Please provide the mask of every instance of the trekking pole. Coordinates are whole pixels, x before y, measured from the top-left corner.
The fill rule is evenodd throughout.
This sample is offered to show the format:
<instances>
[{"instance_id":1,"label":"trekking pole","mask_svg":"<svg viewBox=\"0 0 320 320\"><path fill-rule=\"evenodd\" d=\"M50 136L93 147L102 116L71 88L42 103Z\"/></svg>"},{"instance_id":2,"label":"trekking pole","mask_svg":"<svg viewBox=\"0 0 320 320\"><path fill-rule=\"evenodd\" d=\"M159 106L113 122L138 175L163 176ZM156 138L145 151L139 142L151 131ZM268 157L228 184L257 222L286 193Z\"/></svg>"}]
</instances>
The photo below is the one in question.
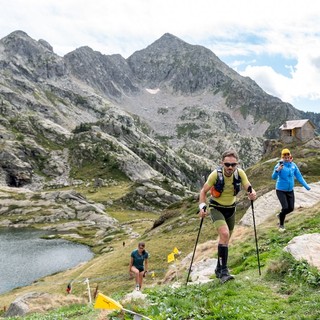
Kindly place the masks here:
<instances>
[{"instance_id":1,"label":"trekking pole","mask_svg":"<svg viewBox=\"0 0 320 320\"><path fill-rule=\"evenodd\" d=\"M199 237L203 222L204 218L202 216L199 229L195 245L191 261L187 277L186 284L187 285L189 280L190 272L191 274L191 269L193 261L195 254L198 241ZM202 208L205 210L206 210L206 207Z\"/></svg>"},{"instance_id":2,"label":"trekking pole","mask_svg":"<svg viewBox=\"0 0 320 320\"><path fill-rule=\"evenodd\" d=\"M251 204L253 220L254 230L255 237L256 249L257 259L258 263L259 275L261 275L260 263L259 254L258 242L256 228L255 218L254 211L253 200L251 200ZM251 193L252 191L252 186L249 186L248 188L248 192Z\"/></svg>"}]
</instances>

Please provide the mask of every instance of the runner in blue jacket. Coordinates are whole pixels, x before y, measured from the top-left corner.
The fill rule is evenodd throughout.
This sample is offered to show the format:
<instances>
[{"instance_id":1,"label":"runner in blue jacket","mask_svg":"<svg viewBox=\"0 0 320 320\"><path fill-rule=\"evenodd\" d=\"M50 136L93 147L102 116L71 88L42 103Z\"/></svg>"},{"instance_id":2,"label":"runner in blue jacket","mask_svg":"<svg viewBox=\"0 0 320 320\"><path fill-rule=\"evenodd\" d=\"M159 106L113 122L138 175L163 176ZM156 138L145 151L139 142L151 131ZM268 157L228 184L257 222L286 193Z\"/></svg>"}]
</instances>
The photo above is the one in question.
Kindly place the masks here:
<instances>
[{"instance_id":1,"label":"runner in blue jacket","mask_svg":"<svg viewBox=\"0 0 320 320\"><path fill-rule=\"evenodd\" d=\"M279 231L281 232L285 231L284 223L286 215L294 210L294 204L295 200L294 193L294 179L296 178L300 184L304 186L308 190L312 189L310 187L304 179L299 169L296 164L292 161L293 159L289 150L290 149L283 149L281 153L281 159L274 168L272 175L272 179L276 180L276 193L282 207L281 212L277 215L279 219Z\"/></svg>"}]
</instances>

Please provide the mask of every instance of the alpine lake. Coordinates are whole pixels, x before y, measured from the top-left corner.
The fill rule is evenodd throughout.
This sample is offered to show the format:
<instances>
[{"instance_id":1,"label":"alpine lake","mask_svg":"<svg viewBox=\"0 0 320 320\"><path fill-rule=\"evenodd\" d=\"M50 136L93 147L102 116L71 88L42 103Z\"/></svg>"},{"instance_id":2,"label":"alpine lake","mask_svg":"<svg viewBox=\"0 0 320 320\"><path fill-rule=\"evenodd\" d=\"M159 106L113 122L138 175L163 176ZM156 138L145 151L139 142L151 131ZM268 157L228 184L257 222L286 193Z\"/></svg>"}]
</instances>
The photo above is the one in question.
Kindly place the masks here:
<instances>
[{"instance_id":1,"label":"alpine lake","mask_svg":"<svg viewBox=\"0 0 320 320\"><path fill-rule=\"evenodd\" d=\"M83 262L89 261L94 255L87 246L60 239L45 239L41 237L50 235L50 232L32 229L22 229L0 228L0 294L6 293L16 288L29 285L36 280L48 275L63 271L73 267Z\"/></svg>"}]
</instances>

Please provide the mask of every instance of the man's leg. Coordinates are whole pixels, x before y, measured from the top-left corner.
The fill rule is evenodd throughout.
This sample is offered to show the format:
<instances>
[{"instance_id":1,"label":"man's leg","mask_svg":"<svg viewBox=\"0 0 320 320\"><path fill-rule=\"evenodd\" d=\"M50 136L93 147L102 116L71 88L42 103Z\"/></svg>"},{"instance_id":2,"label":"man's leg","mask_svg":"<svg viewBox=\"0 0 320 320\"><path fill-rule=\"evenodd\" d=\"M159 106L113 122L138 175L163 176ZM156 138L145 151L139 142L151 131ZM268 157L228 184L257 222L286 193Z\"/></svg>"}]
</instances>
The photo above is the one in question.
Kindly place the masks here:
<instances>
[{"instance_id":1,"label":"man's leg","mask_svg":"<svg viewBox=\"0 0 320 320\"><path fill-rule=\"evenodd\" d=\"M218 247L218 254L221 267L221 277L223 274L226 275L228 274L228 269L227 265L228 259L228 245L223 244L219 244Z\"/></svg>"},{"instance_id":2,"label":"man's leg","mask_svg":"<svg viewBox=\"0 0 320 320\"><path fill-rule=\"evenodd\" d=\"M229 233L227 225L224 217L222 213L216 209L212 207L211 209L210 207L210 215L216 229L217 229L219 236L218 243L218 251L217 249L218 255L217 264L215 270L216 277L219 278L221 277L221 264L222 262L220 258L219 251L219 247L222 240L224 244L225 243L228 243Z\"/></svg>"},{"instance_id":3,"label":"man's leg","mask_svg":"<svg viewBox=\"0 0 320 320\"><path fill-rule=\"evenodd\" d=\"M218 250L218 258L216 267L215 272L217 278L222 278L222 270L225 275L228 271L227 265L228 255L228 245L229 239L234 228L235 220L235 208L224 208L224 214L219 210L215 208L211 208L210 214L219 235ZM225 215L227 218L226 220Z\"/></svg>"},{"instance_id":4,"label":"man's leg","mask_svg":"<svg viewBox=\"0 0 320 320\"><path fill-rule=\"evenodd\" d=\"M219 236L218 251L218 260L217 264L216 273L217 278L221 278L224 271L225 274L227 269L228 251L229 233L229 229L226 223L225 224L220 226L218 229Z\"/></svg>"},{"instance_id":5,"label":"man's leg","mask_svg":"<svg viewBox=\"0 0 320 320\"><path fill-rule=\"evenodd\" d=\"M220 238L218 248L218 259L220 262L221 269L220 276L221 281L224 282L235 278L229 273L228 266L228 244L235 225L235 208L225 213L227 217L225 221L226 221L226 225L220 228L219 229L219 236Z\"/></svg>"}]
</instances>

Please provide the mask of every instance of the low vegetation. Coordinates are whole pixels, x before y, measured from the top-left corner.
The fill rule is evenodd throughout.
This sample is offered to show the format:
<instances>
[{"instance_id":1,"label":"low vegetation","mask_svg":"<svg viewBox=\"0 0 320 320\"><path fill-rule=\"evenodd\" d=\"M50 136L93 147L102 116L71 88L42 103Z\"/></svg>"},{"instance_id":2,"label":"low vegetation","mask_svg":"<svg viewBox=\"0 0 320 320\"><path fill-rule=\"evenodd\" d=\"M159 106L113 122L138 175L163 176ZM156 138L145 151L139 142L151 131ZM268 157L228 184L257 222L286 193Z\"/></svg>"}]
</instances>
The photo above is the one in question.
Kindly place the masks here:
<instances>
[{"instance_id":1,"label":"low vegetation","mask_svg":"<svg viewBox=\"0 0 320 320\"><path fill-rule=\"evenodd\" d=\"M86 288L82 281L89 279L92 292L96 290L120 302L127 293L132 291L134 284L128 273L129 254L137 245L138 241L145 240L150 256L150 273L145 282L143 293L147 294L147 300L136 300L129 303L124 303L123 308L144 314L153 320L204 319L319 319L320 315L320 272L305 261L297 261L282 250L293 237L303 234L320 232L320 204L308 209L299 209L290 216L288 223L290 227L286 233L278 233L275 227L275 220L269 221L258 228L261 274L259 276L254 235L252 228L245 227L241 235L232 240L230 248L230 268L237 279L222 285L214 278L206 284L185 284L188 270L188 266L174 276L172 281L163 281L167 273L173 268L173 264L168 264L167 257L176 246L181 251L174 264L181 267L182 259L192 252L199 227L199 220L196 214L197 202L194 197L168 207L162 214L139 212L120 206L119 202L108 210L110 214L137 234L137 238L129 238L124 234L118 234L108 240L108 246L113 246L113 251L102 254L97 254L95 258L88 262L75 268L42 279L28 287L17 289L2 296L2 307L9 304L18 295L32 291L66 294L66 286L72 279L73 283L72 295L88 299ZM28 315L24 320L107 319L134 319L129 313L114 311L108 313L104 310L93 309L92 305L86 303L81 305L73 305L48 312ZM251 180L260 195L275 186L270 177L274 162L265 159L247 171ZM308 162L308 170L304 172L308 182L319 181L319 173L313 163L318 160L318 153L313 157L305 159L297 152L296 161ZM211 240L215 240L217 236L210 219L206 219L200 234L199 245ZM100 202L108 191L116 200L119 196L118 192L105 189L96 193L88 193L87 196ZM241 194L237 213L238 221L250 204L244 194ZM172 286L173 282L181 283L178 287ZM10 320L19 318L6 318ZM277 158L278 152L273 157Z\"/></svg>"},{"instance_id":2,"label":"low vegetation","mask_svg":"<svg viewBox=\"0 0 320 320\"><path fill-rule=\"evenodd\" d=\"M310 266L304 261L295 261L290 254L283 252L283 248L293 236L311 232L320 232L320 205L293 215L289 221L290 231L286 233L278 233L272 224L267 224L259 229L259 244L262 275L259 276L254 241L251 230L244 234L243 240L233 243L230 249L230 266L237 279L222 285L215 279L206 284L185 284L187 272L179 275L177 281L181 283L181 287L175 288L168 284L160 283L167 269L166 262L166 254L170 252L175 243L184 255L192 250L197 230L198 220L184 228L184 233L189 235L189 241L182 235L176 222L171 221L161 226L164 231L173 223L173 230L151 237L146 234L142 237L146 242L151 255L150 263L155 269L165 268L164 272L157 275L155 279L147 278L144 293L148 295L145 301L139 300L123 305L124 308L140 313L154 319L271 319L320 319L319 302L320 274L318 270ZM100 276L99 291L120 302L126 293L132 290L133 284L126 277L128 255L133 246L128 249L123 248L122 259L117 255L117 260L110 264L110 258L101 256L94 260L97 267L95 275L96 279ZM122 312L114 311L105 318L103 310L94 309L89 305L73 305L42 314L36 314L25 317L26 320L59 319L133 319L132 315ZM200 243L215 237L209 221L206 222L200 237ZM84 292L83 285L75 284L73 294L80 295ZM100 273L102 264L107 264L112 273ZM151 240L158 237L158 241ZM48 281L50 277L43 281Z\"/></svg>"}]
</instances>

